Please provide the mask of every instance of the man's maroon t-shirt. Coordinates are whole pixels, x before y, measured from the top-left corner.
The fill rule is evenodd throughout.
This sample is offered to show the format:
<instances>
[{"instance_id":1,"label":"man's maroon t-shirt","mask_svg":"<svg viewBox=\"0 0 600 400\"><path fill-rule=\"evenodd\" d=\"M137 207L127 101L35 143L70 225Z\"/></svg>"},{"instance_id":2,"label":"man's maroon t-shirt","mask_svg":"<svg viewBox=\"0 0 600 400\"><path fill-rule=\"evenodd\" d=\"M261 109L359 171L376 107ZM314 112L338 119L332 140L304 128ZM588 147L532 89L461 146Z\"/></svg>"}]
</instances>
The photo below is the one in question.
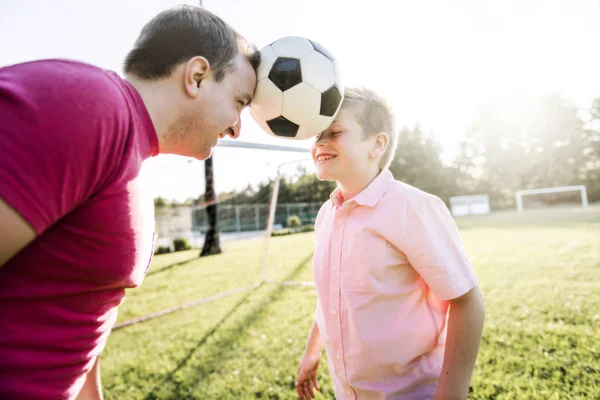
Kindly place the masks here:
<instances>
[{"instance_id":1,"label":"man's maroon t-shirt","mask_svg":"<svg viewBox=\"0 0 600 400\"><path fill-rule=\"evenodd\" d=\"M141 98L133 86L116 74L90 65L64 60L45 60L0 68L0 197L17 211L37 231L37 238L0 268L0 399L68 399L76 396L88 371L103 348L117 317L117 308L124 299L125 289L140 285L151 260L154 243L154 223L152 198L146 196L138 176L143 160L158 154L158 140L150 117Z\"/></svg>"}]
</instances>

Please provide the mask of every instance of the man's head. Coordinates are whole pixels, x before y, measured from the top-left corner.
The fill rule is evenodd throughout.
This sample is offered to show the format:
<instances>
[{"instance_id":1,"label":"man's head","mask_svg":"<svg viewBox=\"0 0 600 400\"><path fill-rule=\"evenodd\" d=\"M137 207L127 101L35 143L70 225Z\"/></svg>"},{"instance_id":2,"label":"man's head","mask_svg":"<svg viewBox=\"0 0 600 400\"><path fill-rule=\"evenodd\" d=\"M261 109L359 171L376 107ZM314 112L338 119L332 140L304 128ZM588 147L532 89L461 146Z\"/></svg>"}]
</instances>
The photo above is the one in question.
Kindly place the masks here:
<instances>
[{"instance_id":1,"label":"man's head","mask_svg":"<svg viewBox=\"0 0 600 400\"><path fill-rule=\"evenodd\" d=\"M260 61L260 53L222 19L202 8L191 6L180 6L162 12L145 25L133 48L126 57L123 68L128 77L139 86L152 86L151 90L140 90L158 132L161 152L174 153L203 159L208 158L219 137L227 136L238 137L241 126L240 115L242 109L250 103L256 86L256 69Z\"/></svg>"},{"instance_id":2,"label":"man's head","mask_svg":"<svg viewBox=\"0 0 600 400\"><path fill-rule=\"evenodd\" d=\"M330 127L317 137L312 149L313 159L317 167L317 174L320 179L342 181L372 169L382 170L390 165L397 145L398 137L395 127L395 119L391 109L383 98L371 90L363 88L351 88L345 88L345 97L338 115Z\"/></svg>"}]
</instances>

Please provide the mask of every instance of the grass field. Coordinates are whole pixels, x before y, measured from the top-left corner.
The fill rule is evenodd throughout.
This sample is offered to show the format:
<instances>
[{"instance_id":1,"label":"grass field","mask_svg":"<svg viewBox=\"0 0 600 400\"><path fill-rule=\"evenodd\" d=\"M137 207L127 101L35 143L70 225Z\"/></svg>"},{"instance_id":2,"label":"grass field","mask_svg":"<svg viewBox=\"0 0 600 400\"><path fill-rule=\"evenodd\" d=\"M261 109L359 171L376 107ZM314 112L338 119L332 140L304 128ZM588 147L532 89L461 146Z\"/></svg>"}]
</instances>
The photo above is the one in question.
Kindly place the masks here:
<instances>
[{"instance_id":1,"label":"grass field","mask_svg":"<svg viewBox=\"0 0 600 400\"><path fill-rule=\"evenodd\" d=\"M464 242L479 279L485 297L487 313L483 341L473 378L470 399L600 399L600 206L583 209L534 210L520 214L510 212L457 219ZM114 331L101 358L105 399L293 399L295 373L313 317L316 298L313 287L266 284L253 291L238 294ZM224 255L198 259L196 251L157 256L142 286L129 292L120 312L119 322L230 290L250 286L261 279L262 239L227 244ZM274 238L270 245L269 280L312 280L311 263L314 235L308 233ZM333 399L333 391L326 366L323 362L321 371L322 398Z\"/></svg>"}]
</instances>

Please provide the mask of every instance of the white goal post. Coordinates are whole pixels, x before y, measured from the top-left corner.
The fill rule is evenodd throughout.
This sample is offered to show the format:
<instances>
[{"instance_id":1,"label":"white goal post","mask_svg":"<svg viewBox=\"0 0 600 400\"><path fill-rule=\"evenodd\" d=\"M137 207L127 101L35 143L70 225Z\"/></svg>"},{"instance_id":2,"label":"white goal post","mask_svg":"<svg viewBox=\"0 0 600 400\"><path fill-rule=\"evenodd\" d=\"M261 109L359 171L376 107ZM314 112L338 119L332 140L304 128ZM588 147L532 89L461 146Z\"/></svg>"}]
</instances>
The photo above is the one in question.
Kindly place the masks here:
<instances>
[{"instance_id":1,"label":"white goal post","mask_svg":"<svg viewBox=\"0 0 600 400\"><path fill-rule=\"evenodd\" d=\"M545 188L525 190L520 190L516 192L516 202L518 211L523 211L522 196L540 194L555 193L573 191L580 191L581 195L582 207L587 207L588 205L586 187L583 185L579 185L577 186L569 186L550 188Z\"/></svg>"}]
</instances>

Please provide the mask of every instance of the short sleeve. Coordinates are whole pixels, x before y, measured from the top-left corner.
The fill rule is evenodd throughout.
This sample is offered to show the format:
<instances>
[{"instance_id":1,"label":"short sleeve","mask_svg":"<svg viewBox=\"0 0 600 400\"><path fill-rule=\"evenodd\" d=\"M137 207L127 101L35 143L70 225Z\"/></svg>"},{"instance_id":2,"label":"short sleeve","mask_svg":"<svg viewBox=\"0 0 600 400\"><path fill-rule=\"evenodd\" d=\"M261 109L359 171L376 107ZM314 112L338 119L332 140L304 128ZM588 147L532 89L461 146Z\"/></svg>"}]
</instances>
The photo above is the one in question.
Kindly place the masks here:
<instances>
[{"instance_id":1,"label":"short sleeve","mask_svg":"<svg viewBox=\"0 0 600 400\"><path fill-rule=\"evenodd\" d=\"M327 208L327 207L331 207L330 202L331 201L326 201L321 207L315 219L315 232L319 231L323 216L323 214Z\"/></svg>"},{"instance_id":2,"label":"short sleeve","mask_svg":"<svg viewBox=\"0 0 600 400\"><path fill-rule=\"evenodd\" d=\"M75 208L91 197L111 173L116 160L120 157L118 144L115 140L121 124L112 110L119 105L109 83L96 71L81 71L75 65L59 64L59 70L45 68L43 64L14 66L0 70L0 197L21 215L39 235Z\"/></svg>"},{"instance_id":3,"label":"short sleeve","mask_svg":"<svg viewBox=\"0 0 600 400\"><path fill-rule=\"evenodd\" d=\"M461 240L458 229L445 204L438 197L431 197L423 201L411 217L402 245L402 250L413 267L440 300L449 300L460 296L466 293L478 284L476 277Z\"/></svg>"}]
</instances>

